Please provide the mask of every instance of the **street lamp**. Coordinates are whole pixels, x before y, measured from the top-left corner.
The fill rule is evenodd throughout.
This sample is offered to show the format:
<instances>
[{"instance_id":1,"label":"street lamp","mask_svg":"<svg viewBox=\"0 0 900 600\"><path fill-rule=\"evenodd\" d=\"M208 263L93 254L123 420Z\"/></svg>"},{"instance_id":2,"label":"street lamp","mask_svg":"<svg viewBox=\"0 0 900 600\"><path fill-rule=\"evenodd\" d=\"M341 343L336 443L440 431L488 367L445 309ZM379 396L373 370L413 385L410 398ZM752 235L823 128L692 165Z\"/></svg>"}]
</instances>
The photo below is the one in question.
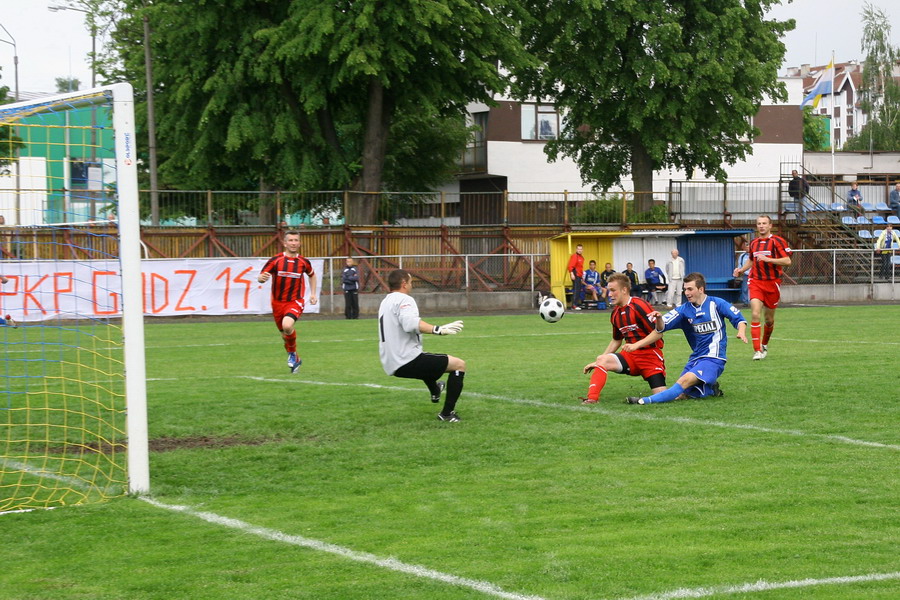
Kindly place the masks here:
<instances>
[{"instance_id":1,"label":"street lamp","mask_svg":"<svg viewBox=\"0 0 900 600\"><path fill-rule=\"evenodd\" d=\"M0 42L9 44L13 46L14 54L14 68L15 90L15 100L19 101L18 66L18 61L17 48L15 39L1 23L0 27L12 41L4 40L0 39Z\"/></svg>"},{"instance_id":2,"label":"street lamp","mask_svg":"<svg viewBox=\"0 0 900 600\"><path fill-rule=\"evenodd\" d=\"M89 16L91 36L92 40L91 63L91 88L96 87L96 44L97 28L94 13L89 10L66 5L51 5L47 8L52 12L70 10L84 13Z\"/></svg>"}]
</instances>

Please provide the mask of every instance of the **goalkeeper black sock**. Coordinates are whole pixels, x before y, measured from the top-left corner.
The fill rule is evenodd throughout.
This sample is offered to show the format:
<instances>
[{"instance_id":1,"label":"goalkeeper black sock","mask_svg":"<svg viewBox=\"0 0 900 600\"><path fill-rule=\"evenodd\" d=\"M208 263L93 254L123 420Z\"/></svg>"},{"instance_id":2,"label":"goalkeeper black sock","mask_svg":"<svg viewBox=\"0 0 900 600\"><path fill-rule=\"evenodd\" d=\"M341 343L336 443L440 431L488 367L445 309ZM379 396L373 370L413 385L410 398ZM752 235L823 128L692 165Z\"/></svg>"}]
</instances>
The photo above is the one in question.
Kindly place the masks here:
<instances>
[{"instance_id":1,"label":"goalkeeper black sock","mask_svg":"<svg viewBox=\"0 0 900 600\"><path fill-rule=\"evenodd\" d=\"M449 374L447 381L447 388L445 402L443 407L442 414L449 415L455 408L456 403L463 389L463 379L465 375L465 371L454 371Z\"/></svg>"}]
</instances>

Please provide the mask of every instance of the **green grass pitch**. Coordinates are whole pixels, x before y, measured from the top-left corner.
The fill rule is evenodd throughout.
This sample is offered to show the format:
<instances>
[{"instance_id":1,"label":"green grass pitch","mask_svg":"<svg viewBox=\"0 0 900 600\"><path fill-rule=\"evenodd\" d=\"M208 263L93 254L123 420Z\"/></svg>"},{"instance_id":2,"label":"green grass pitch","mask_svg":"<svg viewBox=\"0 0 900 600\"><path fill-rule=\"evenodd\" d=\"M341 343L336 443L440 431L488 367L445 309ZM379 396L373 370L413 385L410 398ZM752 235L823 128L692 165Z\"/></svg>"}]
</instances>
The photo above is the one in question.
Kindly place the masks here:
<instances>
[{"instance_id":1,"label":"green grass pitch","mask_svg":"<svg viewBox=\"0 0 900 600\"><path fill-rule=\"evenodd\" d=\"M439 423L423 383L386 377L378 360L375 319L348 321L307 317L300 325L299 344L304 363L299 375L290 376L279 337L268 316L257 321L149 323L146 329L149 417L153 498L166 505L190 507L187 514L129 498L71 508L0 516L0 540L6 556L0 574L0 600L77 599L472 599L615 600L687 598L736 598L752 600L900 599L900 306L781 308L768 359L756 363L729 326L729 363L720 381L726 397L653 406L625 406L623 397L647 392L641 379L611 374L600 404L583 408L577 401L589 382L580 369L607 345L610 333L608 312L569 314L558 324L546 324L536 315L464 316L465 330L454 337L425 336L425 350L461 356L468 365L458 424ZM666 334L668 381L674 383L689 353L681 333ZM247 524L241 529L196 517L201 512ZM456 319L424 316L437 324Z\"/></svg>"}]
</instances>

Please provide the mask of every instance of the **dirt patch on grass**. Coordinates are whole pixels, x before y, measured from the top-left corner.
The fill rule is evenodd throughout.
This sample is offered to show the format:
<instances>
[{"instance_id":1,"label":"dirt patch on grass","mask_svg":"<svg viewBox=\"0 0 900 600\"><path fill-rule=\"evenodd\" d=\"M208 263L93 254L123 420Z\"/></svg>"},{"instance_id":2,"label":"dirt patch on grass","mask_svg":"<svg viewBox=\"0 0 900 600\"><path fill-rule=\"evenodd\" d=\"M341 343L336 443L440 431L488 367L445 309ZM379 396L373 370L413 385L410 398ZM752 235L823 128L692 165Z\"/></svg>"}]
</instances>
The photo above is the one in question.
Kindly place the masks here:
<instances>
[{"instance_id":1,"label":"dirt patch on grass","mask_svg":"<svg viewBox=\"0 0 900 600\"><path fill-rule=\"evenodd\" d=\"M213 448L220 448L236 446L257 446L274 440L268 439L250 439L238 436L188 436L186 437L162 437L149 440L149 448L151 452L163 452L182 449Z\"/></svg>"}]
</instances>

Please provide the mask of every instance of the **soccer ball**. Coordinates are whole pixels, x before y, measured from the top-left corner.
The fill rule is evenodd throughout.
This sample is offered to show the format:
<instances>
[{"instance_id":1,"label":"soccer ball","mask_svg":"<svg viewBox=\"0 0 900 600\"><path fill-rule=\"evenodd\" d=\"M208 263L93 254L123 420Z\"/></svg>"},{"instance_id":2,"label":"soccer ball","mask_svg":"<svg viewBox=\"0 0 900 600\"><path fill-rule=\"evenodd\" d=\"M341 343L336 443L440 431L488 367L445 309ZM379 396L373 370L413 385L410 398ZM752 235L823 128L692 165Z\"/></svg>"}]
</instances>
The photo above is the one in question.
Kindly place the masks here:
<instances>
[{"instance_id":1,"label":"soccer ball","mask_svg":"<svg viewBox=\"0 0 900 600\"><path fill-rule=\"evenodd\" d=\"M547 298L540 304L539 311L540 315L545 322L553 323L557 322L565 315L565 307L559 299L555 298Z\"/></svg>"}]
</instances>

